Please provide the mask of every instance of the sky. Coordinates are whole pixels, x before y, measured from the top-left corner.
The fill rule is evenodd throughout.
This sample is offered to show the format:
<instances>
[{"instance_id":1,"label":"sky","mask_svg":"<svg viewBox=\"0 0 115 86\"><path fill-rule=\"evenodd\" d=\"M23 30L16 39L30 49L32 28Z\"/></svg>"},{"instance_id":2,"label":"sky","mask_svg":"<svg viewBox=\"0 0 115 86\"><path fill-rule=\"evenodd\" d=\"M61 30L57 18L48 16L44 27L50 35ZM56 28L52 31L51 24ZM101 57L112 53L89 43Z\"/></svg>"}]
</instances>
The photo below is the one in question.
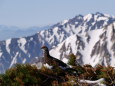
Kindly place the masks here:
<instances>
[{"instance_id":1,"label":"sky","mask_svg":"<svg viewBox=\"0 0 115 86\"><path fill-rule=\"evenodd\" d=\"M72 18L77 15L80 14L85 15L89 13L94 13L99 12L108 14L113 15L115 15L115 0L0 0L0 25L14 26L23 27L41 26L52 24L54 24L63 20Z\"/></svg>"}]
</instances>

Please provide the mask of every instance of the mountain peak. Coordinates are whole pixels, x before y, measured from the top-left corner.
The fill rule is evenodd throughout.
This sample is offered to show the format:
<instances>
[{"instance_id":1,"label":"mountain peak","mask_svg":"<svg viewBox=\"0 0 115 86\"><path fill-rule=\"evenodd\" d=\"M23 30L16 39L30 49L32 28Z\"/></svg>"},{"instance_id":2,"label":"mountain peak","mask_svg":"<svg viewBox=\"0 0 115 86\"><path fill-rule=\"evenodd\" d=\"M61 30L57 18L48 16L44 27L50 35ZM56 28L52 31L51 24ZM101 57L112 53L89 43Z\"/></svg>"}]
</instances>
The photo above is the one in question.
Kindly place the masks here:
<instances>
[{"instance_id":1,"label":"mountain peak","mask_svg":"<svg viewBox=\"0 0 115 86\"><path fill-rule=\"evenodd\" d=\"M88 15L84 16L84 20L87 20L88 21L93 17L92 14L86 14Z\"/></svg>"}]
</instances>

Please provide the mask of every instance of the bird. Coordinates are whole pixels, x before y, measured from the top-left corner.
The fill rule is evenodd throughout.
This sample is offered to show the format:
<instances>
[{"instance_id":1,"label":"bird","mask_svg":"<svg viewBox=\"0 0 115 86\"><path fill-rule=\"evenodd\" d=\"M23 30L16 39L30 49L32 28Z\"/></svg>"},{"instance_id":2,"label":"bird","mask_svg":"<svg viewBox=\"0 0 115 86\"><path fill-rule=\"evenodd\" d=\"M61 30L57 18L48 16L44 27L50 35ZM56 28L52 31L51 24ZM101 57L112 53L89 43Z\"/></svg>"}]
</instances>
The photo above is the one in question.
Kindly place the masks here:
<instances>
[{"instance_id":1,"label":"bird","mask_svg":"<svg viewBox=\"0 0 115 86\"><path fill-rule=\"evenodd\" d=\"M40 48L43 49L44 53L44 62L45 66L49 67L50 68L56 67L57 66L61 68L61 69L65 69L70 67L69 66L60 60L57 59L53 57L49 54L49 50L47 46L45 46L45 45Z\"/></svg>"},{"instance_id":2,"label":"bird","mask_svg":"<svg viewBox=\"0 0 115 86\"><path fill-rule=\"evenodd\" d=\"M43 45L45 46L42 46L41 48L44 52L44 61L43 62L45 67L52 69L55 69L57 67L61 68L62 70L69 74L72 74L73 76L73 74L76 75L77 75L78 71L72 68L71 68L66 64L60 60L57 59L53 57L49 54L49 50L47 46Z\"/></svg>"}]
</instances>

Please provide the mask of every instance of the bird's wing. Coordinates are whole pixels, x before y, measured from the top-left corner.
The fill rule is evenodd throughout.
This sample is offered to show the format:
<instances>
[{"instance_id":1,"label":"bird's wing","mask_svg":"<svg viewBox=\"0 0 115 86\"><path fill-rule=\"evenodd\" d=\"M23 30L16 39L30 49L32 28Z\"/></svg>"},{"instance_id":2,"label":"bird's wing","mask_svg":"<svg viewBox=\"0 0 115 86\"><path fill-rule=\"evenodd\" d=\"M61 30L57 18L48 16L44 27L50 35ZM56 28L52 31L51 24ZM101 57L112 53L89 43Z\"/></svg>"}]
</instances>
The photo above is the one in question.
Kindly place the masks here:
<instances>
[{"instance_id":1,"label":"bird's wing","mask_svg":"<svg viewBox=\"0 0 115 86\"><path fill-rule=\"evenodd\" d=\"M55 58L52 59L55 61L56 61L57 65L64 67L68 67L68 65L63 62L62 61Z\"/></svg>"}]
</instances>

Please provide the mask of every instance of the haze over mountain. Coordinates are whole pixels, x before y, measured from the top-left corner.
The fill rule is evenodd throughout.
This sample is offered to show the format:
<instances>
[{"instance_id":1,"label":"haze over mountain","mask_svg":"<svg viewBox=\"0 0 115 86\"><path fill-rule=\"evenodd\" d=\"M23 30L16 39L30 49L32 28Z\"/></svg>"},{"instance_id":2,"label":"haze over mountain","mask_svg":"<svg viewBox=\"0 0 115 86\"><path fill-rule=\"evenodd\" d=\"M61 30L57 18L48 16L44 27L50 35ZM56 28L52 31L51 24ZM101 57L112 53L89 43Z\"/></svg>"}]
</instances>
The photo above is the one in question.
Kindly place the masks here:
<instances>
[{"instance_id":1,"label":"haze over mountain","mask_svg":"<svg viewBox=\"0 0 115 86\"><path fill-rule=\"evenodd\" d=\"M28 36L32 35L39 31L46 29L47 29L51 26L49 25L40 27L36 27L24 28L15 27L15 26L8 27L4 25L0 25L0 41L9 39L10 38L17 38L21 37Z\"/></svg>"},{"instance_id":2,"label":"haze over mountain","mask_svg":"<svg viewBox=\"0 0 115 86\"><path fill-rule=\"evenodd\" d=\"M43 30L39 32L34 35L26 37L9 39L5 41L1 41L0 44L0 62L1 68L0 66L0 71L3 72L7 69L11 67L16 63L26 63L30 62L35 59L42 57L42 53L41 49L40 49L42 45L45 45L49 47L49 49L53 49L50 52L53 56L64 61L65 63L68 59L68 57L67 57L70 53L74 53L78 57L78 61L80 64L84 64L89 63L94 66L99 63L104 65L108 65L109 64L113 66L114 66L114 39L115 33L114 29L115 23L114 25L115 19L115 17L113 16L108 15L104 14L97 12L99 13L84 15L86 16L80 15L78 15L71 19L63 21L53 25L52 27L46 30ZM91 57L91 60L87 60L90 59Z\"/></svg>"}]
</instances>

